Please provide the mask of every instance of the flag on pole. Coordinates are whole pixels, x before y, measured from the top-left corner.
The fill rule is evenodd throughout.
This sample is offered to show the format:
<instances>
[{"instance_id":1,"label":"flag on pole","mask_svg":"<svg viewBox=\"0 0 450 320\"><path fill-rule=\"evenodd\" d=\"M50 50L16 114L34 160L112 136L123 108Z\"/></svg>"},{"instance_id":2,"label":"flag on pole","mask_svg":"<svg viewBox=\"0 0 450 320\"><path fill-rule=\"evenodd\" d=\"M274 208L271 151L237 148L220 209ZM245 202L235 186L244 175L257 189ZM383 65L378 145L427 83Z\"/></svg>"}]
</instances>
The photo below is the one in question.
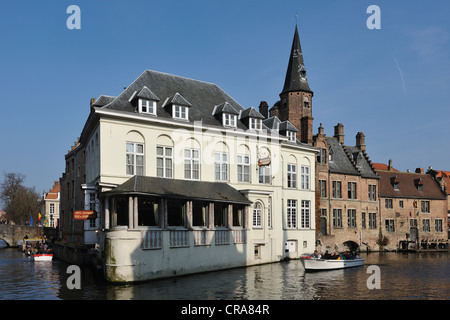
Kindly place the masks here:
<instances>
[{"instance_id":1,"label":"flag on pole","mask_svg":"<svg viewBox=\"0 0 450 320\"><path fill-rule=\"evenodd\" d=\"M31 213L30 216L30 226L33 226L33 221Z\"/></svg>"},{"instance_id":2,"label":"flag on pole","mask_svg":"<svg viewBox=\"0 0 450 320\"><path fill-rule=\"evenodd\" d=\"M38 220L40 223L41 219L41 215L39 211L38 216Z\"/></svg>"}]
</instances>

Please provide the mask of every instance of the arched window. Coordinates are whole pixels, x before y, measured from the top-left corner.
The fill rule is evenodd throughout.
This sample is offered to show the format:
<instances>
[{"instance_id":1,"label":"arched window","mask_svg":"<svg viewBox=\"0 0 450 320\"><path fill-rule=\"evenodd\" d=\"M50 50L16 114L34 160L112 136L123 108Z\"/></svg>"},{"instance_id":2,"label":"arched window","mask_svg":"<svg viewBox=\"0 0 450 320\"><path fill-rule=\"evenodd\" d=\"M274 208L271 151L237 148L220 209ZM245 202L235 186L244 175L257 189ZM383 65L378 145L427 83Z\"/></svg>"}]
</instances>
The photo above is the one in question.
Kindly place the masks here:
<instances>
[{"instance_id":1,"label":"arched window","mask_svg":"<svg viewBox=\"0 0 450 320\"><path fill-rule=\"evenodd\" d=\"M262 220L263 208L260 202L256 202L254 205L253 210L253 227L258 228L262 228Z\"/></svg>"}]
</instances>

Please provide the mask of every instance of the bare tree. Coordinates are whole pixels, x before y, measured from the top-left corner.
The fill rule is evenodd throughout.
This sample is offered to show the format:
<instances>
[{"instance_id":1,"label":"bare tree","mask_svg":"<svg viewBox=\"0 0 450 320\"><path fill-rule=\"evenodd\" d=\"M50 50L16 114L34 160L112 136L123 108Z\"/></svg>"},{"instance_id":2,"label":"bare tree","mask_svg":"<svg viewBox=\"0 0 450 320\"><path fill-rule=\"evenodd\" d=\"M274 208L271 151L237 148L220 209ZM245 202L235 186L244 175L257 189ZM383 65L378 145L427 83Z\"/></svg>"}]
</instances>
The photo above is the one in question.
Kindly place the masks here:
<instances>
[{"instance_id":1,"label":"bare tree","mask_svg":"<svg viewBox=\"0 0 450 320\"><path fill-rule=\"evenodd\" d=\"M24 174L16 173L11 173L3 172L4 179L0 186L0 196L5 206L4 208L8 215L9 219L19 224L23 224L30 219L31 215L37 223L37 215L39 208L39 196L34 187L30 188L23 185L25 178Z\"/></svg>"}]
</instances>

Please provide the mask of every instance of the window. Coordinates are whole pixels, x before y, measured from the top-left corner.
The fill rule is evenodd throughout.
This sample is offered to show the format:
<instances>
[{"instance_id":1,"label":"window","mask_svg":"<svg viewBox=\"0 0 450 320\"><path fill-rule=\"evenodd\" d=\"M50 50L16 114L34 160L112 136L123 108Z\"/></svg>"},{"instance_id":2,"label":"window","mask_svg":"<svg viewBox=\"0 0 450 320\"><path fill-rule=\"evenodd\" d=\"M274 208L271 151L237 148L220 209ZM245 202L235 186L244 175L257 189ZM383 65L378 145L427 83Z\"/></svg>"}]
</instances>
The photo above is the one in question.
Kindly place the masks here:
<instances>
[{"instance_id":1,"label":"window","mask_svg":"<svg viewBox=\"0 0 450 320\"><path fill-rule=\"evenodd\" d=\"M394 208L393 207L393 200L391 199L385 199L385 208L390 209Z\"/></svg>"},{"instance_id":2,"label":"window","mask_svg":"<svg viewBox=\"0 0 450 320\"><path fill-rule=\"evenodd\" d=\"M128 142L126 144L126 175L144 175L144 144Z\"/></svg>"},{"instance_id":3,"label":"window","mask_svg":"<svg viewBox=\"0 0 450 320\"><path fill-rule=\"evenodd\" d=\"M215 204L214 202L214 225L217 227L227 227L228 225L228 204L226 203L220 203L216 202Z\"/></svg>"},{"instance_id":4,"label":"window","mask_svg":"<svg viewBox=\"0 0 450 320\"><path fill-rule=\"evenodd\" d=\"M309 108L309 102L305 101L304 102L304 108Z\"/></svg>"},{"instance_id":5,"label":"window","mask_svg":"<svg viewBox=\"0 0 450 320\"><path fill-rule=\"evenodd\" d=\"M301 189L308 190L310 189L310 167L308 166L301 166Z\"/></svg>"},{"instance_id":6,"label":"window","mask_svg":"<svg viewBox=\"0 0 450 320\"><path fill-rule=\"evenodd\" d=\"M352 228L356 227L356 209L349 209L347 210L348 216L348 227Z\"/></svg>"},{"instance_id":7,"label":"window","mask_svg":"<svg viewBox=\"0 0 450 320\"><path fill-rule=\"evenodd\" d=\"M387 232L393 232L395 231L394 224L394 220L392 219L386 219L385 222L385 228Z\"/></svg>"},{"instance_id":8,"label":"window","mask_svg":"<svg viewBox=\"0 0 450 320\"><path fill-rule=\"evenodd\" d=\"M245 206L244 205L240 205L234 204L233 207L233 226L236 227L244 227L245 208Z\"/></svg>"},{"instance_id":9,"label":"window","mask_svg":"<svg viewBox=\"0 0 450 320\"><path fill-rule=\"evenodd\" d=\"M310 201L306 200L302 200L301 203L301 218L300 223L301 223L300 227L304 229L306 228L310 228Z\"/></svg>"},{"instance_id":10,"label":"window","mask_svg":"<svg viewBox=\"0 0 450 320\"><path fill-rule=\"evenodd\" d=\"M423 232L430 232L430 219L422 219L423 228Z\"/></svg>"},{"instance_id":11,"label":"window","mask_svg":"<svg viewBox=\"0 0 450 320\"><path fill-rule=\"evenodd\" d=\"M292 142L296 142L296 135L294 131L288 131L287 130L286 135L288 139L288 141Z\"/></svg>"},{"instance_id":12,"label":"window","mask_svg":"<svg viewBox=\"0 0 450 320\"><path fill-rule=\"evenodd\" d=\"M188 120L188 114L189 108L185 106L173 105L173 118L178 119Z\"/></svg>"},{"instance_id":13,"label":"window","mask_svg":"<svg viewBox=\"0 0 450 320\"><path fill-rule=\"evenodd\" d=\"M159 226L160 218L160 200L156 198L147 197L140 196L138 199L138 226Z\"/></svg>"},{"instance_id":14,"label":"window","mask_svg":"<svg viewBox=\"0 0 450 320\"><path fill-rule=\"evenodd\" d=\"M215 156L215 180L218 181L228 181L228 154L226 153L217 153L216 151Z\"/></svg>"},{"instance_id":15,"label":"window","mask_svg":"<svg viewBox=\"0 0 450 320\"><path fill-rule=\"evenodd\" d=\"M169 178L173 178L173 148L171 147L158 146L157 149L157 177Z\"/></svg>"},{"instance_id":16,"label":"window","mask_svg":"<svg viewBox=\"0 0 450 320\"><path fill-rule=\"evenodd\" d=\"M271 228L273 227L272 222L272 197L268 197L268 210L267 214L268 218L268 227Z\"/></svg>"},{"instance_id":17,"label":"window","mask_svg":"<svg viewBox=\"0 0 450 320\"><path fill-rule=\"evenodd\" d=\"M254 130L262 130L262 120L257 118L249 118L249 129Z\"/></svg>"},{"instance_id":18,"label":"window","mask_svg":"<svg viewBox=\"0 0 450 320\"><path fill-rule=\"evenodd\" d=\"M348 182L348 199L355 199L357 198L356 187L356 182Z\"/></svg>"},{"instance_id":19,"label":"window","mask_svg":"<svg viewBox=\"0 0 450 320\"><path fill-rule=\"evenodd\" d=\"M259 183L264 184L271 184L272 179L271 178L271 167L269 166L260 166L259 169Z\"/></svg>"},{"instance_id":20,"label":"window","mask_svg":"<svg viewBox=\"0 0 450 320\"><path fill-rule=\"evenodd\" d=\"M238 181L241 182L250 182L250 156L248 155L238 155L237 158L237 167Z\"/></svg>"},{"instance_id":21,"label":"window","mask_svg":"<svg viewBox=\"0 0 450 320\"><path fill-rule=\"evenodd\" d=\"M317 161L318 163L322 163L325 164L326 162L326 149L322 148L321 147L319 154L317 156Z\"/></svg>"},{"instance_id":22,"label":"window","mask_svg":"<svg viewBox=\"0 0 450 320\"><path fill-rule=\"evenodd\" d=\"M287 200L287 228L289 229L293 229L297 228L297 200Z\"/></svg>"},{"instance_id":23,"label":"window","mask_svg":"<svg viewBox=\"0 0 450 320\"><path fill-rule=\"evenodd\" d=\"M296 165L294 164L287 164L287 187L290 188L297 188L297 180Z\"/></svg>"},{"instance_id":24,"label":"window","mask_svg":"<svg viewBox=\"0 0 450 320\"><path fill-rule=\"evenodd\" d=\"M426 213L430 213L430 201L421 201L421 212Z\"/></svg>"},{"instance_id":25,"label":"window","mask_svg":"<svg viewBox=\"0 0 450 320\"><path fill-rule=\"evenodd\" d=\"M185 179L195 180L199 180L200 178L200 151L197 149L184 149L184 154Z\"/></svg>"},{"instance_id":26,"label":"window","mask_svg":"<svg viewBox=\"0 0 450 320\"><path fill-rule=\"evenodd\" d=\"M371 229L375 229L376 227L376 213L369 213L369 228Z\"/></svg>"},{"instance_id":27,"label":"window","mask_svg":"<svg viewBox=\"0 0 450 320\"><path fill-rule=\"evenodd\" d=\"M327 197L326 182L326 180L319 180L319 185L320 197Z\"/></svg>"},{"instance_id":28,"label":"window","mask_svg":"<svg viewBox=\"0 0 450 320\"><path fill-rule=\"evenodd\" d=\"M186 210L186 203L182 201L171 199L167 201L167 218L168 226L185 226Z\"/></svg>"},{"instance_id":29,"label":"window","mask_svg":"<svg viewBox=\"0 0 450 320\"><path fill-rule=\"evenodd\" d=\"M224 113L223 114L223 125L229 127L236 127L236 122L237 116L232 114Z\"/></svg>"},{"instance_id":30,"label":"window","mask_svg":"<svg viewBox=\"0 0 450 320\"><path fill-rule=\"evenodd\" d=\"M393 185L395 191L398 191L399 189L399 182L394 182Z\"/></svg>"},{"instance_id":31,"label":"window","mask_svg":"<svg viewBox=\"0 0 450 320\"><path fill-rule=\"evenodd\" d=\"M443 220L441 219L435 219L435 231L438 232L443 232Z\"/></svg>"},{"instance_id":32,"label":"window","mask_svg":"<svg viewBox=\"0 0 450 320\"><path fill-rule=\"evenodd\" d=\"M365 229L366 229L366 213L364 212L363 211L361 216L362 228Z\"/></svg>"},{"instance_id":33,"label":"window","mask_svg":"<svg viewBox=\"0 0 450 320\"><path fill-rule=\"evenodd\" d=\"M376 201L377 197L376 199L376 185L369 185L368 187L368 191L369 201Z\"/></svg>"},{"instance_id":34,"label":"window","mask_svg":"<svg viewBox=\"0 0 450 320\"><path fill-rule=\"evenodd\" d=\"M139 113L144 113L156 115L156 102L154 101L142 99L139 99Z\"/></svg>"},{"instance_id":35,"label":"window","mask_svg":"<svg viewBox=\"0 0 450 320\"><path fill-rule=\"evenodd\" d=\"M261 228L262 226L262 207L261 203L257 202L256 202L253 209L253 227L257 228Z\"/></svg>"},{"instance_id":36,"label":"window","mask_svg":"<svg viewBox=\"0 0 450 320\"><path fill-rule=\"evenodd\" d=\"M336 228L342 228L342 209L333 209L333 227Z\"/></svg>"},{"instance_id":37,"label":"window","mask_svg":"<svg viewBox=\"0 0 450 320\"><path fill-rule=\"evenodd\" d=\"M341 181L333 181L332 184L332 188L333 198L342 198L341 191Z\"/></svg>"},{"instance_id":38,"label":"window","mask_svg":"<svg viewBox=\"0 0 450 320\"><path fill-rule=\"evenodd\" d=\"M207 227L208 226L209 214L209 203L205 202L197 201L193 201L192 205L193 205L192 211L193 221L193 226Z\"/></svg>"},{"instance_id":39,"label":"window","mask_svg":"<svg viewBox=\"0 0 450 320\"><path fill-rule=\"evenodd\" d=\"M399 206L400 208L404 208L404 201L403 200L399 200Z\"/></svg>"},{"instance_id":40,"label":"window","mask_svg":"<svg viewBox=\"0 0 450 320\"><path fill-rule=\"evenodd\" d=\"M55 212L55 205L54 203L50 203L49 208L49 212L50 214L54 214Z\"/></svg>"}]
</instances>

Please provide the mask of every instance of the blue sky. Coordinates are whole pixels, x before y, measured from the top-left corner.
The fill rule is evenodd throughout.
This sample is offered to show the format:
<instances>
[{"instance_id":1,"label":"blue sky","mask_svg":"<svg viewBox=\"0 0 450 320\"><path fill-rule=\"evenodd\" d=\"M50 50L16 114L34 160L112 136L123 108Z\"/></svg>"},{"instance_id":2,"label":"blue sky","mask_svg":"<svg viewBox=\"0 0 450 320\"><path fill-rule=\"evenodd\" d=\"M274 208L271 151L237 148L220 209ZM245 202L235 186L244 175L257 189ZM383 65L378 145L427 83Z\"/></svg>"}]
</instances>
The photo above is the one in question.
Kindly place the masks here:
<instances>
[{"instance_id":1,"label":"blue sky","mask_svg":"<svg viewBox=\"0 0 450 320\"><path fill-rule=\"evenodd\" d=\"M27 0L3 2L0 14L0 125L2 137L0 141L0 172L22 172L26 177L26 186L35 186L37 191L48 190L63 173L65 165L64 156L80 134L89 112L89 100L103 94L116 96L146 69L154 70L215 83L245 107L257 107L262 99L272 106L277 100L282 89L295 27L297 11L299 32L310 86L313 92L314 135L322 122L327 135L333 135L334 126L341 121L345 127L345 144L354 146L356 133L361 130L366 136L367 151L372 161L386 163L392 158L395 168L402 170L432 166L437 169L450 170L450 89L450 2L446 0L420 1L333 0L327 1L203 0L165 1L73 0L69 1ZM381 30L370 30L366 27L367 7L374 4L381 8ZM67 7L73 4L81 8L81 30L70 30L66 27Z\"/></svg>"}]
</instances>

